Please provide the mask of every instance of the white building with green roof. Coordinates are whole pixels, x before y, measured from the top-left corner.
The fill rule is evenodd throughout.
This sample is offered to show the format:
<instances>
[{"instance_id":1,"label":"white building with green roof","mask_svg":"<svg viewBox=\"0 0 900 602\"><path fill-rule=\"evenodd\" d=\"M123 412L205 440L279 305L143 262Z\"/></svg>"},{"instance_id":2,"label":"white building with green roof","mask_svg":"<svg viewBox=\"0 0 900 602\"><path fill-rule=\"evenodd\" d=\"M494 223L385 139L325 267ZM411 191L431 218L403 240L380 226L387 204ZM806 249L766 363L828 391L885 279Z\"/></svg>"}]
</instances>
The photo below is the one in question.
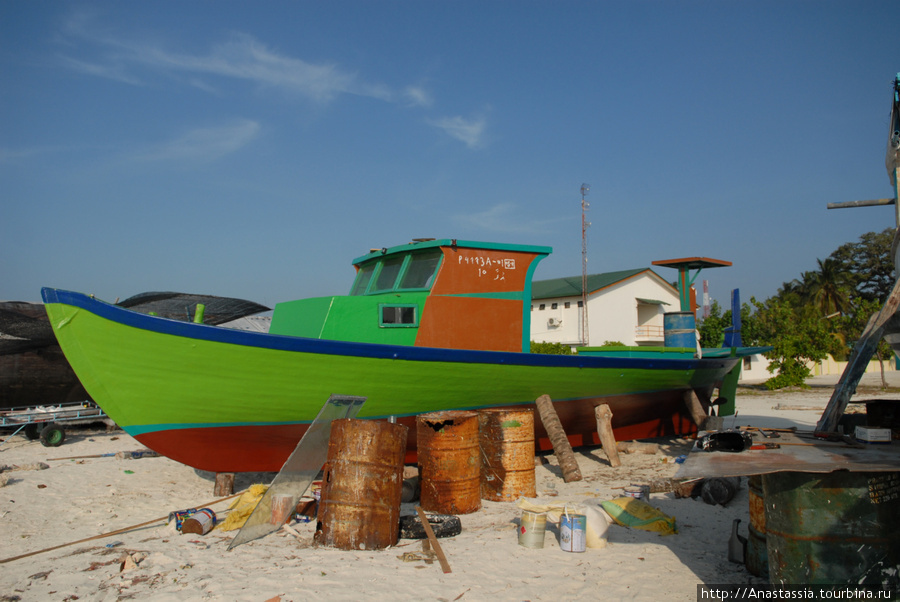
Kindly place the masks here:
<instances>
[{"instance_id":1,"label":"white building with green roof","mask_svg":"<svg viewBox=\"0 0 900 602\"><path fill-rule=\"evenodd\" d=\"M649 267L590 275L587 278L587 341L582 340L582 326L585 315L582 305L582 276L534 281L532 287L531 322L531 339L536 342L599 346L608 341L630 345L660 346L664 344L663 313L680 311L680 300L678 290Z\"/></svg>"}]
</instances>

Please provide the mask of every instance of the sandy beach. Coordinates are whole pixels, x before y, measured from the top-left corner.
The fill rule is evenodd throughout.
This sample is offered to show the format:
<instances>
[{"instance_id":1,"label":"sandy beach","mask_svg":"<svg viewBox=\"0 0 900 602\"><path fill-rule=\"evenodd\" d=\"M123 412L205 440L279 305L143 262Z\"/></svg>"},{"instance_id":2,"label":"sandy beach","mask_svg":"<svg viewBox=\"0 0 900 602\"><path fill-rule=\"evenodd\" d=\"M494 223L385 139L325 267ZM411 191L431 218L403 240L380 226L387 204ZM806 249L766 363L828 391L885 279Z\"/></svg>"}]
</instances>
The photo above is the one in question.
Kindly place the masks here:
<instances>
[{"instance_id":1,"label":"sandy beach","mask_svg":"<svg viewBox=\"0 0 900 602\"><path fill-rule=\"evenodd\" d=\"M699 583L764 583L740 565L728 561L726 548L734 518L741 520L741 534L746 536L749 516L746 480L727 506L709 505L700 499L678 498L671 492L650 494L649 503L676 520L678 534L666 536L611 524L606 547L573 554L559 548L556 526L549 526L542 550L519 546L516 529L522 512L514 502L484 502L481 511L461 516L463 533L439 541L453 572L444 574L439 563L422 560L422 541L401 539L397 546L377 551L345 551L313 545L314 522L292 522L299 538L282 531L226 552L234 533L215 530L203 536L179 533L164 521L170 511L206 506L213 499L213 476L158 456L129 460L104 457L54 460L144 449L121 429L71 428L63 445L52 449L18 435L0 447L0 462L6 482L0 489L0 557L9 558L60 546L142 523L145 527L0 564L0 600L217 600L280 601L381 599L454 601L611 599L616 600L695 600ZM536 469L537 504L578 506L591 498L611 499L622 495L622 487L674 476L679 465L674 460L691 449L691 439L660 439L657 454L619 454L623 465L613 469L601 448L576 450L584 480L565 484L555 455L545 455ZM738 416L726 418L726 425L814 427L838 377L816 377L808 390L776 392L741 386L737 400ZM880 374L867 374L853 401L897 397L900 377L889 372L891 389L880 390ZM235 492L255 483L269 483L274 474L239 474L235 483ZM223 518L227 501L209 506ZM49 468L28 470L41 462Z\"/></svg>"}]
</instances>

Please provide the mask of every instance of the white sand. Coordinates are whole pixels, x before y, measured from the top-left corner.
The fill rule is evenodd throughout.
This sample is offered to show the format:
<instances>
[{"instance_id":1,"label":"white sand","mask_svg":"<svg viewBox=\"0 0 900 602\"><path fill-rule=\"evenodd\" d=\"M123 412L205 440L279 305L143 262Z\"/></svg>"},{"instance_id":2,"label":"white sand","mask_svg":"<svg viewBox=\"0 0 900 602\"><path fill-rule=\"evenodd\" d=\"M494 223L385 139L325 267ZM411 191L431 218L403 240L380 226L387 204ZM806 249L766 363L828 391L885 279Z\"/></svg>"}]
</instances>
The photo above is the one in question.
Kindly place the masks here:
<instances>
[{"instance_id":1,"label":"white sand","mask_svg":"<svg viewBox=\"0 0 900 602\"><path fill-rule=\"evenodd\" d=\"M649 503L677 519L678 534L664 537L654 533L610 525L607 547L574 554L559 549L555 527L548 530L543 550L518 546L516 524L522 512L512 503L484 502L482 510L462 517L463 534L439 540L453 573L443 574L439 563L406 562L397 557L406 552L421 552L421 541L401 540L398 546L380 551L345 551L312 546L313 523L292 523L302 536L300 541L281 532L225 552L235 532L214 531L204 536L179 534L161 520L149 527L0 564L0 600L273 600L355 600L359 598L405 600L560 600L583 599L694 601L699 583L763 583L726 557L732 521L741 518L741 534L746 536L749 520L746 481L728 506L711 506L698 499L676 499L672 493L651 494ZM6 471L9 482L0 489L0 557L7 558L64 544L163 517L174 510L200 506L214 499L212 477L165 458L118 460L114 457L47 461L51 458L110 453L143 447L121 431L71 429L63 446L51 449L17 436L0 448L0 465L49 464L50 469ZM565 484L554 456L535 469L539 504L578 504L589 498L611 499L622 494L620 487L673 476L678 466L673 459L689 450L690 440L663 439L657 455L621 455L623 466L613 469L600 448L577 452L584 481ZM832 392L826 379L815 379L818 386L808 391L781 393L742 390L738 397L736 425L811 427L816 423ZM237 475L236 491L255 482L267 482L274 475ZM898 395L863 388L854 400ZM137 561L137 567L119 570L128 556ZM222 516L227 502L211 506ZM124 543L112 549L104 546L116 540Z\"/></svg>"}]
</instances>

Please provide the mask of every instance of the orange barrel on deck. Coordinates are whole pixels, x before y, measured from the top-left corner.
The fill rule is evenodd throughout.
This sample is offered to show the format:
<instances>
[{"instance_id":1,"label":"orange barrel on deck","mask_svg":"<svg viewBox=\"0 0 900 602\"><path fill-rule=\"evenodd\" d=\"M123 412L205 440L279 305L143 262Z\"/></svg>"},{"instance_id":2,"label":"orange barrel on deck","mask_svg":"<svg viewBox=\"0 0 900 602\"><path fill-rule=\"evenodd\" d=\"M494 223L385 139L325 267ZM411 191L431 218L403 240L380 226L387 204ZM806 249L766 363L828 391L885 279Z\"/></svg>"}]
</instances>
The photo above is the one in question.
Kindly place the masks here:
<instances>
[{"instance_id":1,"label":"orange barrel on deck","mask_svg":"<svg viewBox=\"0 0 900 602\"><path fill-rule=\"evenodd\" d=\"M406 451L407 427L385 421L350 419L337 419L332 422L328 453L322 483L315 539L318 543L342 549L382 549L398 542L400 505L403 477L403 463Z\"/></svg>"},{"instance_id":2,"label":"orange barrel on deck","mask_svg":"<svg viewBox=\"0 0 900 602\"><path fill-rule=\"evenodd\" d=\"M464 514L474 512L481 508L481 459L478 438L479 429L478 413L470 411L446 411L420 415L417 419L417 447L420 476L420 505L425 510L447 514Z\"/></svg>"},{"instance_id":3,"label":"orange barrel on deck","mask_svg":"<svg viewBox=\"0 0 900 602\"><path fill-rule=\"evenodd\" d=\"M751 475L748 479L749 501L749 513L750 521L748 538L745 557L745 565L748 571L756 577L768 578L768 562L765 513L762 480L761 475Z\"/></svg>"},{"instance_id":4,"label":"orange barrel on deck","mask_svg":"<svg viewBox=\"0 0 900 602\"><path fill-rule=\"evenodd\" d=\"M481 450L482 469L481 474L481 498L490 501L514 501L520 497L536 497L535 484L535 472L534 413L532 409L500 409L479 410L479 443Z\"/></svg>"}]
</instances>

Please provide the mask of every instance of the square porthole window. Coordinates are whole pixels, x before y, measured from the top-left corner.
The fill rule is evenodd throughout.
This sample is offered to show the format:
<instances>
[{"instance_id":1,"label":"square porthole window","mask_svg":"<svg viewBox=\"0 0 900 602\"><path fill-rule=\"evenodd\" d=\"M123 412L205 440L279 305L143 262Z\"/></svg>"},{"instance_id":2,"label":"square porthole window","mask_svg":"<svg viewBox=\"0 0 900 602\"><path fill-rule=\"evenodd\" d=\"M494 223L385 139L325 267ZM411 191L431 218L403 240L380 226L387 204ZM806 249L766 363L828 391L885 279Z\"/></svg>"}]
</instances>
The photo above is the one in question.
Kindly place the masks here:
<instances>
[{"instance_id":1,"label":"square porthole window","mask_svg":"<svg viewBox=\"0 0 900 602\"><path fill-rule=\"evenodd\" d=\"M418 327L417 314L418 305L386 305L384 304L379 306L380 314L380 327Z\"/></svg>"}]
</instances>

